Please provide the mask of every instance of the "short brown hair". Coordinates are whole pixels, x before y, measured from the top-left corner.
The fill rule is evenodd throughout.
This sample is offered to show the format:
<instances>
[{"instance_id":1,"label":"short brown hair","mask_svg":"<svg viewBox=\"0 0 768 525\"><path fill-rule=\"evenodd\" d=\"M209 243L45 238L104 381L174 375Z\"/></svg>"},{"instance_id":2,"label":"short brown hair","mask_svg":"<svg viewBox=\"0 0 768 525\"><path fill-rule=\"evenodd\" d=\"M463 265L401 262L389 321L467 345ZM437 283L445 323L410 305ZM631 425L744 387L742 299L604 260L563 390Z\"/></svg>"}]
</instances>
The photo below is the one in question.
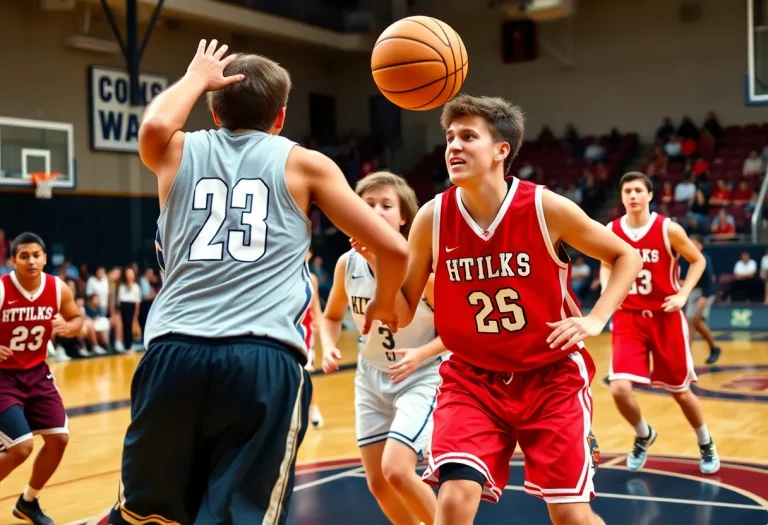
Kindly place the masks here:
<instances>
[{"instance_id":1,"label":"short brown hair","mask_svg":"<svg viewBox=\"0 0 768 525\"><path fill-rule=\"evenodd\" d=\"M448 129L452 121L463 116L480 116L485 120L496 142L507 142L510 146L510 152L504 163L504 175L508 174L511 165L519 150L523 140L524 132L524 122L525 118L521 108L499 97L489 97L485 96L477 97L465 94L460 94L444 105L441 117L441 125L444 131Z\"/></svg>"},{"instance_id":2,"label":"short brown hair","mask_svg":"<svg viewBox=\"0 0 768 525\"><path fill-rule=\"evenodd\" d=\"M649 177L643 173L637 171L633 171L624 174L620 180L620 188L624 189L623 188L624 184L630 182L637 180L641 180L650 194L653 190L653 184Z\"/></svg>"},{"instance_id":3,"label":"short brown hair","mask_svg":"<svg viewBox=\"0 0 768 525\"><path fill-rule=\"evenodd\" d=\"M418 200L413 189L408 184L405 179L400 176L387 171L377 171L369 174L358 181L355 190L360 197L371 190L386 186L393 188L398 197L401 216L406 222L401 228L402 234L407 237L416 214L418 210Z\"/></svg>"},{"instance_id":4,"label":"short brown hair","mask_svg":"<svg viewBox=\"0 0 768 525\"><path fill-rule=\"evenodd\" d=\"M241 54L223 70L225 76L243 74L245 79L213 92L207 93L208 106L218 117L222 127L229 129L246 129L266 131L273 125L281 108L286 106L291 88L291 80L288 71L275 62L263 56L255 54Z\"/></svg>"}]
</instances>

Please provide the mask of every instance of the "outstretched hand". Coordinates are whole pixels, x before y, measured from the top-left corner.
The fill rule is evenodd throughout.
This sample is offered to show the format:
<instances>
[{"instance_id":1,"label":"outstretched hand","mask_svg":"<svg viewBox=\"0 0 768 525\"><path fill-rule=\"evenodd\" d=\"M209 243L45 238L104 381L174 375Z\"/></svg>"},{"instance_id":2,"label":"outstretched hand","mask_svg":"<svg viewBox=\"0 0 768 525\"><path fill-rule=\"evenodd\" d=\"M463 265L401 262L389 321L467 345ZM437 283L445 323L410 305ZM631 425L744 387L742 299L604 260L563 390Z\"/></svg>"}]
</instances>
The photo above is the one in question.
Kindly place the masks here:
<instances>
[{"instance_id":1,"label":"outstretched hand","mask_svg":"<svg viewBox=\"0 0 768 525\"><path fill-rule=\"evenodd\" d=\"M205 91L215 91L240 81L244 80L245 76L241 74L226 76L224 74L224 70L230 63L234 61L237 55L233 54L222 59L228 48L226 44L217 49L218 42L215 38L208 43L204 38L199 44L197 51L188 68L187 75L195 75L201 78L205 83Z\"/></svg>"}]
</instances>

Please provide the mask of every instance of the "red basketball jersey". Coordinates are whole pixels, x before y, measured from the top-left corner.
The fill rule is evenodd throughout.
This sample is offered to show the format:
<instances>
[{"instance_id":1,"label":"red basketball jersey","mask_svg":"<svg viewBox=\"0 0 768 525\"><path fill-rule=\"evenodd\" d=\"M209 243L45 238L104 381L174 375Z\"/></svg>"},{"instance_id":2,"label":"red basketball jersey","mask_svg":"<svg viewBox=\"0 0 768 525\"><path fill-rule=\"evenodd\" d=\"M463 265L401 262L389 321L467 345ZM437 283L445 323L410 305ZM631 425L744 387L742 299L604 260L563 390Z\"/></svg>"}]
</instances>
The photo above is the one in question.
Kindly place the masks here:
<instances>
[{"instance_id":1,"label":"red basketball jersey","mask_svg":"<svg viewBox=\"0 0 768 525\"><path fill-rule=\"evenodd\" d=\"M60 309L62 282L54 276L43 273L40 288L34 292L27 292L18 281L14 272L0 277L0 345L5 346L14 351L13 355L4 361L0 361L0 369L29 369L45 361L47 354L47 347L52 335L52 321Z\"/></svg>"},{"instance_id":2,"label":"red basketball jersey","mask_svg":"<svg viewBox=\"0 0 768 525\"><path fill-rule=\"evenodd\" d=\"M641 229L634 231L629 227L626 215L608 224L613 232L636 249L643 259L643 267L629 293L620 305L621 309L655 311L662 310L662 305L666 297L676 294L680 290L678 256L673 252L666 229L669 218L651 212L650 221Z\"/></svg>"},{"instance_id":3,"label":"red basketball jersey","mask_svg":"<svg viewBox=\"0 0 768 525\"><path fill-rule=\"evenodd\" d=\"M433 221L433 259L435 267L435 326L448 350L464 361L479 368L502 372L513 372L537 368L566 357L569 352L558 348L551 349L546 340L553 330L545 324L582 314L570 286L570 263L563 249L557 255L551 244L543 213L542 194L544 187L514 178L496 218L485 232L476 224L460 201L460 189L452 187L435 198L435 213Z\"/></svg>"}]
</instances>

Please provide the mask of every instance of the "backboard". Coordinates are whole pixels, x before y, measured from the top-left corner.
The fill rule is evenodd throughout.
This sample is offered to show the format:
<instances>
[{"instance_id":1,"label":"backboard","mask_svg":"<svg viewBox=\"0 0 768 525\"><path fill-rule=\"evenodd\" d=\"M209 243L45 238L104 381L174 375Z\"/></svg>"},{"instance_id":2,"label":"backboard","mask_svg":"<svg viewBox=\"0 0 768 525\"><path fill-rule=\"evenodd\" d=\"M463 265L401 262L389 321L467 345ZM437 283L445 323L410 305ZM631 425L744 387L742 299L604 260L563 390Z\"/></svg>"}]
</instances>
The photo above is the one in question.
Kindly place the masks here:
<instances>
[{"instance_id":1,"label":"backboard","mask_svg":"<svg viewBox=\"0 0 768 525\"><path fill-rule=\"evenodd\" d=\"M74 160L73 125L68 123L61 123L35 120L0 117L0 186L32 186L31 172L61 172L60 176L52 183L52 187L74 188L76 183Z\"/></svg>"},{"instance_id":2,"label":"backboard","mask_svg":"<svg viewBox=\"0 0 768 525\"><path fill-rule=\"evenodd\" d=\"M768 105L768 0L747 0L748 71L746 81L746 104L751 105Z\"/></svg>"}]
</instances>

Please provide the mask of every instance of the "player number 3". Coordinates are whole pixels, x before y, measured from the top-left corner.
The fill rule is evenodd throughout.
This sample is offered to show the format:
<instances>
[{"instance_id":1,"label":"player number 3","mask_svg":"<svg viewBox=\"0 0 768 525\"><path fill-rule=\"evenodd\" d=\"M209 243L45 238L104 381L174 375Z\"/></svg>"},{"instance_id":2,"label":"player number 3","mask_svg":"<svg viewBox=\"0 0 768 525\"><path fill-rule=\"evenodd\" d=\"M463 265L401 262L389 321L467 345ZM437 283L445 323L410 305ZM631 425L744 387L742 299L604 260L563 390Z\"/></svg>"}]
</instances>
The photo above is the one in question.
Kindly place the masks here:
<instances>
[{"instance_id":1,"label":"player number 3","mask_svg":"<svg viewBox=\"0 0 768 525\"><path fill-rule=\"evenodd\" d=\"M189 261L213 260L218 261L223 260L224 246L225 242L213 242L223 225L230 209L240 210L239 222L245 229L229 230L226 237L227 252L233 259L243 262L255 262L264 255L266 247L268 203L269 189L261 179L240 179L232 190L231 202L228 207L229 188L223 180L215 178L206 178L199 181L195 187L193 209L198 210L209 210L209 216L190 246ZM248 240L245 236L249 229L250 233ZM250 210L248 204L250 196Z\"/></svg>"},{"instance_id":2,"label":"player number 3","mask_svg":"<svg viewBox=\"0 0 768 525\"><path fill-rule=\"evenodd\" d=\"M507 332L515 332L520 330L528 323L525 314L521 306L512 302L519 300L519 293L512 288L502 288L496 292L494 300L486 292L478 291L472 292L468 297L469 303L474 306L478 306L482 304L483 308L475 315L478 333L500 333L499 321ZM502 314L513 314L509 316L501 317L498 321L487 318L495 311Z\"/></svg>"}]
</instances>

